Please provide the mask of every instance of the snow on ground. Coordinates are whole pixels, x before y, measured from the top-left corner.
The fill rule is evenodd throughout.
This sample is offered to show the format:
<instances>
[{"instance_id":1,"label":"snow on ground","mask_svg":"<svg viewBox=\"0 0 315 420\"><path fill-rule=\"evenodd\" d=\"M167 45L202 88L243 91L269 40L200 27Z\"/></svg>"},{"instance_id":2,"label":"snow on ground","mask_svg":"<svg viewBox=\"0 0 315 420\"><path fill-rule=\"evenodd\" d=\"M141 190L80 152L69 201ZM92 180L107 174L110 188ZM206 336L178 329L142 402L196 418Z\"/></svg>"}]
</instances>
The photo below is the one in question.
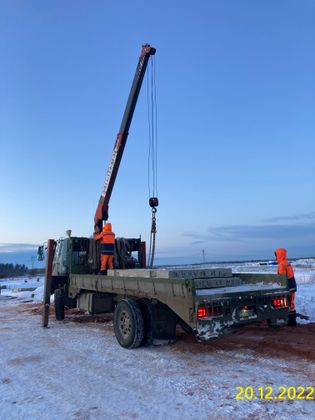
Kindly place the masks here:
<instances>
[{"instance_id":1,"label":"snow on ground","mask_svg":"<svg viewBox=\"0 0 315 420\"><path fill-rule=\"evenodd\" d=\"M16 298L20 301L32 301L39 302L43 300L43 287L44 277L36 277L32 278L28 277L18 277L20 278L4 279L0 279L0 287L6 287L1 289L1 295L11 297Z\"/></svg>"},{"instance_id":2,"label":"snow on ground","mask_svg":"<svg viewBox=\"0 0 315 420\"><path fill-rule=\"evenodd\" d=\"M310 322L315 322L315 283L310 284L303 284L298 286L298 290L296 294L295 302L297 311L310 317Z\"/></svg>"},{"instance_id":3,"label":"snow on ground","mask_svg":"<svg viewBox=\"0 0 315 420\"><path fill-rule=\"evenodd\" d=\"M272 386L277 394L279 386L305 386L314 385L315 375L315 363L302 357L282 358L275 353L273 357L257 356L256 352L245 346L220 347L215 349L197 344L197 350L186 342L164 347L149 347L126 351L117 344L111 324L80 324L67 321L58 323L52 320L48 329L40 327L40 317L32 315L29 311L16 309L25 305L16 305L3 297L0 302L1 367L0 376L0 418L21 419L148 419L187 419L238 418L281 419L292 418L296 419L315 418L315 401L296 400L288 401L267 401L258 399L239 401L235 399L237 386L251 386L257 391L258 387Z\"/></svg>"},{"instance_id":4,"label":"snow on ground","mask_svg":"<svg viewBox=\"0 0 315 420\"><path fill-rule=\"evenodd\" d=\"M41 299L43 290L42 281L37 279L1 280L1 284L7 286L0 297L0 358L1 362L0 379L0 418L21 419L150 419L208 419L217 418L302 419L315 417L315 402L303 400L269 401L257 399L236 401L236 387L252 386L257 393L258 387L272 386L276 394L279 386L315 386L315 369L313 343L310 351L301 349L304 327L308 333L307 340L312 340L314 330L307 330L312 324L302 325L295 330L299 335L295 336L292 328L285 331L285 337L294 337L292 345L296 351L285 358L281 352L289 347L279 339L278 348L266 343L266 337L258 329L246 337L246 329L205 346L194 342L179 341L174 345L163 347L149 347L132 350L125 350L119 346L114 336L112 322L99 323L89 322L84 324L75 322L70 318L63 322L57 322L51 317L49 329L42 329L40 316L32 314L30 305L21 302ZM315 322L315 265L312 260L308 265L294 263L298 286L296 301L298 311L311 316L311 321ZM276 267L262 266L252 264L232 267L234 272L275 272ZM22 288L40 286L34 291L13 291ZM272 330L270 340L276 340L278 332ZM238 336L247 338L242 342L235 340Z\"/></svg>"}]
</instances>

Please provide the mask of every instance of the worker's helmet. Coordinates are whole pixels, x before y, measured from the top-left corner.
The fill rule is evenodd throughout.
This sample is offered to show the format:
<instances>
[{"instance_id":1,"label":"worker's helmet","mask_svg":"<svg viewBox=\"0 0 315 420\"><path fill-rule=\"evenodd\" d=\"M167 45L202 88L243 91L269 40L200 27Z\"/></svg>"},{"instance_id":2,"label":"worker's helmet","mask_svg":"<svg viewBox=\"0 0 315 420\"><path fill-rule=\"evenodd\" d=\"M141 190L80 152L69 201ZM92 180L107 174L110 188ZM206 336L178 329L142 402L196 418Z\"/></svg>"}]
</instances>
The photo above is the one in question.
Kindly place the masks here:
<instances>
[{"instance_id":1,"label":"worker's helmet","mask_svg":"<svg viewBox=\"0 0 315 420\"><path fill-rule=\"evenodd\" d=\"M106 223L105 225L104 223L103 230L103 231L107 232L111 232L112 231L112 227L111 223Z\"/></svg>"}]
</instances>

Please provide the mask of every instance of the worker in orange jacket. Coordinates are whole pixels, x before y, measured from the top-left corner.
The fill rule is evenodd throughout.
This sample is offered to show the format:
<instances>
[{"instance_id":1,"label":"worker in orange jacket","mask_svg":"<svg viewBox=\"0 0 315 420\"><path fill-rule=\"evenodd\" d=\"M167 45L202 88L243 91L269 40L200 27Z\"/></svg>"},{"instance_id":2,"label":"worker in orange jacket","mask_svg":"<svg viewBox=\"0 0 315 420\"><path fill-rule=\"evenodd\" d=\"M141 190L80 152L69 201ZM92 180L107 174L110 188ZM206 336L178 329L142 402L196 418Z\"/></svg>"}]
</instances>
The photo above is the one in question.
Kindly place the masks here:
<instances>
[{"instance_id":1,"label":"worker in orange jacket","mask_svg":"<svg viewBox=\"0 0 315 420\"><path fill-rule=\"evenodd\" d=\"M296 326L296 322L295 297L295 293L297 289L297 285L295 280L294 273L293 269L291 265L287 260L287 250L283 248L279 248L275 251L275 255L278 262L278 274L282 275L286 275L287 279L287 286L291 294L290 311L289 316L288 325L292 326Z\"/></svg>"},{"instance_id":2,"label":"worker in orange jacket","mask_svg":"<svg viewBox=\"0 0 315 420\"><path fill-rule=\"evenodd\" d=\"M101 274L107 274L107 268L113 269L114 252L115 246L115 235L112 231L112 227L111 223L106 223L103 227L102 232L94 237L95 240L100 240L101 246Z\"/></svg>"}]
</instances>

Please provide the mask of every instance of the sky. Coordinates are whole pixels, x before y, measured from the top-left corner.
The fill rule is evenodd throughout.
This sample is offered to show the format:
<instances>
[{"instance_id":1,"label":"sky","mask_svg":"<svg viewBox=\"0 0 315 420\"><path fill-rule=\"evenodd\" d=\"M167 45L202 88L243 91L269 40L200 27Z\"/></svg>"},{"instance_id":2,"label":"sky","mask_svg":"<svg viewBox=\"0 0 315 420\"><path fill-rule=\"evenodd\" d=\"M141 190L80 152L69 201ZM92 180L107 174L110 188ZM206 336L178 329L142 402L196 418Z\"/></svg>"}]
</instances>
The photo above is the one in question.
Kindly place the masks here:
<instances>
[{"instance_id":1,"label":"sky","mask_svg":"<svg viewBox=\"0 0 315 420\"><path fill-rule=\"evenodd\" d=\"M276 247L286 247L290 257L315 256L315 56L315 4L313 0L293 1L287 0L255 2L251 0L171 1L82 1L1 0L0 5L0 195L0 254L28 251L49 238L60 238L70 228L74 236L90 236L93 231L93 219L137 64L142 45L147 42L157 49L155 60L156 69L158 168L158 195L156 259L162 262L192 262L271 258ZM116 236L149 238L151 222L148 186L148 148L147 87L144 81L110 204L109 214Z\"/></svg>"}]
</instances>

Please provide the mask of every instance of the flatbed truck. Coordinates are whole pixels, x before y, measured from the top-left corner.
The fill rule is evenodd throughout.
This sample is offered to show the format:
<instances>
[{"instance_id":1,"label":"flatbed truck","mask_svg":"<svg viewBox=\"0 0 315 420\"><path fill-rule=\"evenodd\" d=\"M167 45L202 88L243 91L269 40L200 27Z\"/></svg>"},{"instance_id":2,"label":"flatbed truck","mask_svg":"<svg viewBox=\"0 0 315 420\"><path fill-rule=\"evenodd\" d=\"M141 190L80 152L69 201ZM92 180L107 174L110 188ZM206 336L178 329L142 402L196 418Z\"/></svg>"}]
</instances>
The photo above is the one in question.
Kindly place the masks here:
<instances>
[{"instance_id":1,"label":"flatbed truck","mask_svg":"<svg viewBox=\"0 0 315 420\"><path fill-rule=\"evenodd\" d=\"M198 340L205 341L222 336L235 328L243 325L265 321L271 326L286 326L289 312L290 293L287 288L285 276L270 274L254 274L234 273L228 268L203 269L160 268L154 269L136 268L108 270L107 276L95 274L95 267L98 263L99 251L97 242L92 238L68 237L57 241L49 240L47 253L45 287L45 303L49 309L50 295L54 293L56 320L63 320L65 315L64 307L73 307L90 314L113 313L114 329L116 337L120 345L126 348L134 348L150 344L173 343L176 338L176 325L180 324L185 330L193 332ZM42 318L44 327L48 325L48 314ZM130 256L134 261L134 267L139 266L139 260ZM115 260L119 262L119 257L116 250ZM141 252L137 255L141 260Z\"/></svg>"}]
</instances>

